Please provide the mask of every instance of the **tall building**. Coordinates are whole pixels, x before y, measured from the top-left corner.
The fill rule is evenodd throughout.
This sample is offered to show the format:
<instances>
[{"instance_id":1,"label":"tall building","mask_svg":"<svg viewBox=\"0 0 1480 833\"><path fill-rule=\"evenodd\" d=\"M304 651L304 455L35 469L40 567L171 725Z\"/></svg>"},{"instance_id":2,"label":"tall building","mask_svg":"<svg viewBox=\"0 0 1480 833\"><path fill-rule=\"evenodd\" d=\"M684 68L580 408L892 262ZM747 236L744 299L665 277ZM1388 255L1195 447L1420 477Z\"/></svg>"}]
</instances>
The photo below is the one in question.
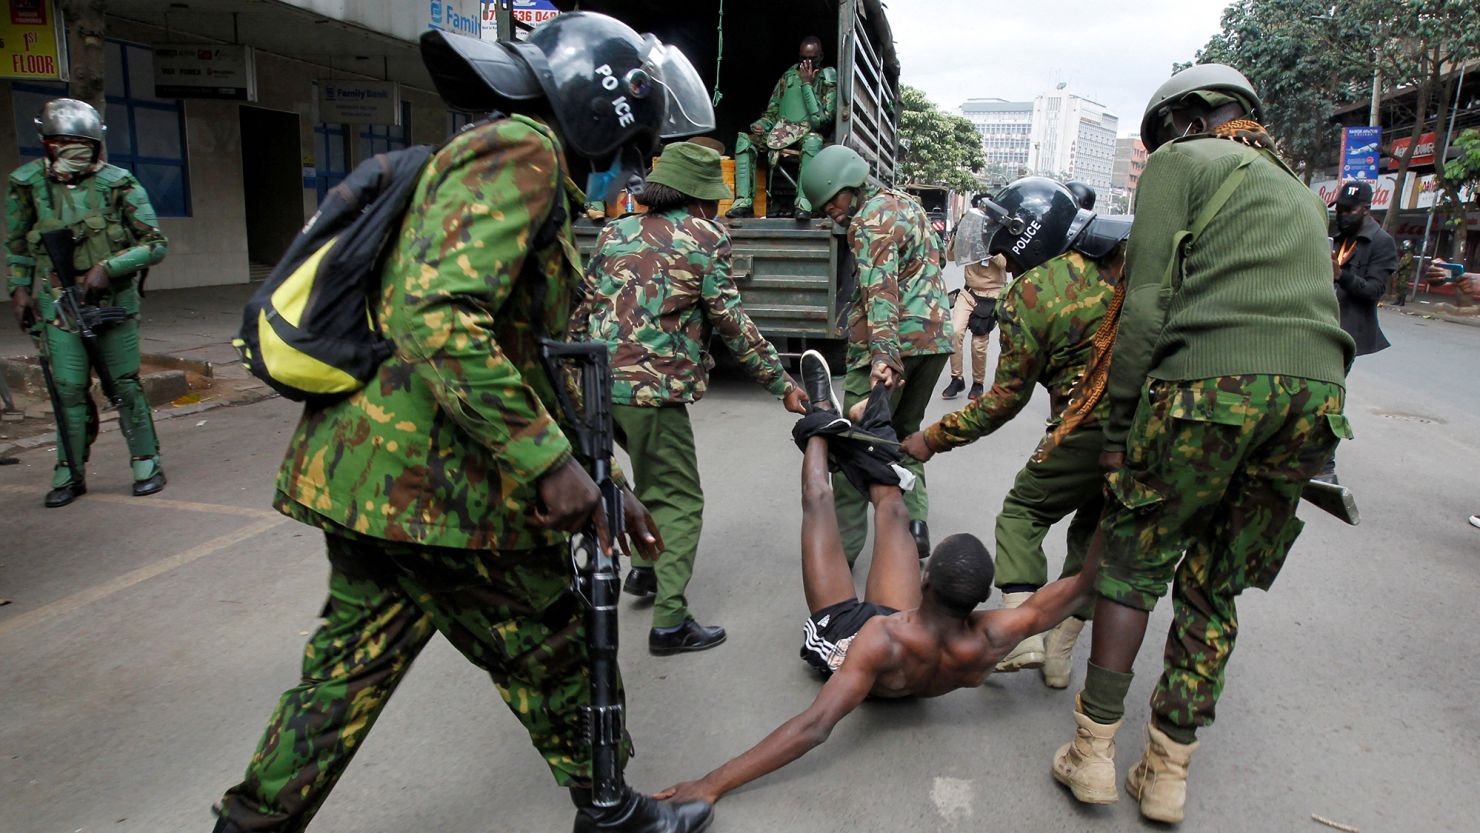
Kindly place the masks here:
<instances>
[{"instance_id":1,"label":"tall building","mask_svg":"<svg viewBox=\"0 0 1480 833\"><path fill-rule=\"evenodd\" d=\"M1106 112L1102 105L1067 92L1062 87L1041 95L1031 102L1013 102L998 98L971 98L961 105L959 113L974 124L982 138L982 149L989 167L1000 166L1008 176L1043 174L1085 181L1102 194L1109 194L1116 147L1117 117Z\"/></svg>"},{"instance_id":2,"label":"tall building","mask_svg":"<svg viewBox=\"0 0 1480 833\"><path fill-rule=\"evenodd\" d=\"M1128 205L1133 201L1141 173L1144 168L1148 154L1146 147L1137 135L1117 139L1115 157L1111 183L1112 191L1118 194L1123 194Z\"/></svg>"},{"instance_id":3,"label":"tall building","mask_svg":"<svg viewBox=\"0 0 1480 833\"><path fill-rule=\"evenodd\" d=\"M1033 102L1011 102L998 98L972 98L959 107L961 115L971 121L982 138L982 147L989 169L998 165L1011 178L1031 172L1028 166L1031 145L1030 137L1033 112Z\"/></svg>"},{"instance_id":4,"label":"tall building","mask_svg":"<svg viewBox=\"0 0 1480 833\"><path fill-rule=\"evenodd\" d=\"M1070 93L1061 84L1058 88L1035 98L1033 109L1029 166L1035 171L1084 181L1101 193L1109 192L1115 153L1118 118L1106 111L1103 105Z\"/></svg>"}]
</instances>

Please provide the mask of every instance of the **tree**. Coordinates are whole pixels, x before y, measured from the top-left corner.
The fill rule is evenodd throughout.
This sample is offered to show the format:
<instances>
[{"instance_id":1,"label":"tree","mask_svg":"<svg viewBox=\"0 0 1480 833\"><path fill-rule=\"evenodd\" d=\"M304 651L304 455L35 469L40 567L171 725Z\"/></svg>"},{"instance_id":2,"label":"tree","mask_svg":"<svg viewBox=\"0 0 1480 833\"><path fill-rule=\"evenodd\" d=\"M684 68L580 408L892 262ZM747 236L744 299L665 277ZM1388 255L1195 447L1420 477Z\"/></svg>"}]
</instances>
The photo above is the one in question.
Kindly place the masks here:
<instances>
[{"instance_id":1,"label":"tree","mask_svg":"<svg viewBox=\"0 0 1480 833\"><path fill-rule=\"evenodd\" d=\"M986 165L981 146L981 138L974 125L963 117L946 114L921 91L904 85L901 89L899 130L904 159L900 167L900 178L903 183L937 185L964 192L978 188L977 173L983 171Z\"/></svg>"},{"instance_id":2,"label":"tree","mask_svg":"<svg viewBox=\"0 0 1480 833\"><path fill-rule=\"evenodd\" d=\"M65 18L70 78L69 89L70 97L89 103L107 118L104 88L105 66L105 16L107 0L61 0L60 5Z\"/></svg>"},{"instance_id":3,"label":"tree","mask_svg":"<svg viewBox=\"0 0 1480 833\"><path fill-rule=\"evenodd\" d=\"M1480 207L1480 130L1472 128L1465 130L1451 140L1451 151L1457 155L1445 163L1440 180L1444 188L1443 203L1449 222L1455 233L1454 257L1462 257L1466 247L1466 211L1472 207Z\"/></svg>"}]
</instances>

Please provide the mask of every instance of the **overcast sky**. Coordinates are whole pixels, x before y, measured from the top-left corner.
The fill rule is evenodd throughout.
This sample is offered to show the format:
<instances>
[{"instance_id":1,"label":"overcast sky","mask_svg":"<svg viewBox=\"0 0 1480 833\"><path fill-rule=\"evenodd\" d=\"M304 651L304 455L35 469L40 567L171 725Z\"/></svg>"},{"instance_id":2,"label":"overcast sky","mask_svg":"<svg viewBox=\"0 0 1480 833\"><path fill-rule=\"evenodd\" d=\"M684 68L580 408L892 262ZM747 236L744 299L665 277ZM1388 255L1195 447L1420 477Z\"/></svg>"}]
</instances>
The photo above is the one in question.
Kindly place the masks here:
<instances>
[{"instance_id":1,"label":"overcast sky","mask_svg":"<svg viewBox=\"0 0 1480 833\"><path fill-rule=\"evenodd\" d=\"M1031 0L1009 3L998 0L887 0L887 14L894 31L904 82L922 89L947 112L954 112L969 97L996 97L1014 101L1029 100L1065 81L1069 91L1103 104L1118 118L1121 135L1137 132L1145 104L1156 87L1169 76L1172 63L1189 60L1219 28L1219 18L1228 0L1142 0L1134 5L1093 0Z\"/></svg>"}]
</instances>

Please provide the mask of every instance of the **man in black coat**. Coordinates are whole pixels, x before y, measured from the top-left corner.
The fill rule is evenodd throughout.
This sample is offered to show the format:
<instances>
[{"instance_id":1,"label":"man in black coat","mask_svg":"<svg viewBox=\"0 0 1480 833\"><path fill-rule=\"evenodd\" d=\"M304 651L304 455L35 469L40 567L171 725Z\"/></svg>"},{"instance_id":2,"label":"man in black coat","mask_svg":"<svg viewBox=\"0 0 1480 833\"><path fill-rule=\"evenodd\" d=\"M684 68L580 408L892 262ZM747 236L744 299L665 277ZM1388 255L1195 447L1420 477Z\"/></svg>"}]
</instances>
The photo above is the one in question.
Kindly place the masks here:
<instances>
[{"instance_id":1,"label":"man in black coat","mask_svg":"<svg viewBox=\"0 0 1480 833\"><path fill-rule=\"evenodd\" d=\"M1376 304L1387 291L1398 264L1397 248L1393 239L1370 215L1372 189L1366 182L1352 180L1343 186L1336 200L1336 234L1333 252L1333 275L1335 291L1339 301L1341 326L1356 342L1358 356L1373 353L1390 346L1379 325Z\"/></svg>"}]
</instances>

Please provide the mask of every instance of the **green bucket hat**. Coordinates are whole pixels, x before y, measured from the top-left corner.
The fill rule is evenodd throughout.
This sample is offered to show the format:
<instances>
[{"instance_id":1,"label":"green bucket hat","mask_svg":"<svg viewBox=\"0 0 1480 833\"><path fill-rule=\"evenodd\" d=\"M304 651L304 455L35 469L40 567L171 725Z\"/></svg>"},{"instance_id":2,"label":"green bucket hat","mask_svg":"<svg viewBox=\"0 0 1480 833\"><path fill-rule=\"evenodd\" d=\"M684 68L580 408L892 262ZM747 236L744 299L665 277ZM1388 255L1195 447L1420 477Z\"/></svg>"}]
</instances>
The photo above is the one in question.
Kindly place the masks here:
<instances>
[{"instance_id":1,"label":"green bucket hat","mask_svg":"<svg viewBox=\"0 0 1480 833\"><path fill-rule=\"evenodd\" d=\"M724 183L720 154L712 149L689 142L675 142L665 147L647 181L672 188L687 196L700 200L725 200L734 198L731 189Z\"/></svg>"}]
</instances>

